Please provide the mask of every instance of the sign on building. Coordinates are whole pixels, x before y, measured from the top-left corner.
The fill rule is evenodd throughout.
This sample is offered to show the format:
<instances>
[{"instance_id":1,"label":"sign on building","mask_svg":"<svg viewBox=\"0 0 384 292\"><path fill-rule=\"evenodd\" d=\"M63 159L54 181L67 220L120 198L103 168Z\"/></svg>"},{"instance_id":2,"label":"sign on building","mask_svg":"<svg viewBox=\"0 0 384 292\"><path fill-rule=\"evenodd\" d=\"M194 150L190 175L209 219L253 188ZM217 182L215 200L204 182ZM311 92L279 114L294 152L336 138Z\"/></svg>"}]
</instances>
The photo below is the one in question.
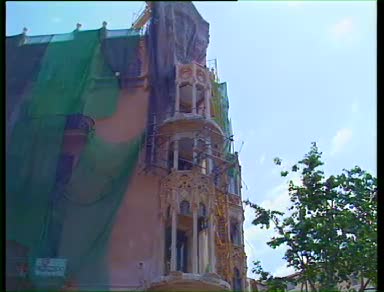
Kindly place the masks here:
<instances>
[{"instance_id":1,"label":"sign on building","mask_svg":"<svg viewBox=\"0 0 384 292\"><path fill-rule=\"evenodd\" d=\"M65 259L51 258L37 258L36 261L35 268L35 272L36 276L53 277L63 277L65 276L66 264L67 260Z\"/></svg>"}]
</instances>

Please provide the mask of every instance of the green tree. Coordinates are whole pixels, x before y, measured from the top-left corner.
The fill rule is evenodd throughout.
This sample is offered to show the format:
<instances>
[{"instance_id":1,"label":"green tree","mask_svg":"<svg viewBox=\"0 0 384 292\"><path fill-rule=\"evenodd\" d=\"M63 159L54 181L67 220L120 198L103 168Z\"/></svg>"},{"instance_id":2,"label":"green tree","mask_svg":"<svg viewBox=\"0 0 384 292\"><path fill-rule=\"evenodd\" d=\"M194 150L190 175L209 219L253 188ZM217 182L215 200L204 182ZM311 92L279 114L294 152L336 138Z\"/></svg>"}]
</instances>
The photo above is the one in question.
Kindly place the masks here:
<instances>
[{"instance_id":1,"label":"green tree","mask_svg":"<svg viewBox=\"0 0 384 292\"><path fill-rule=\"evenodd\" d=\"M267 285L267 292L283 292L286 290L287 286L286 281L282 278L274 277L268 272L264 271L261 265L260 261L254 261L253 263L254 265L252 271L253 274L259 275L259 276L258 280L263 283Z\"/></svg>"},{"instance_id":2,"label":"green tree","mask_svg":"<svg viewBox=\"0 0 384 292\"><path fill-rule=\"evenodd\" d=\"M294 172L300 172L300 184L296 184L290 179L288 187L291 205L286 214L277 211L267 210L247 200L245 203L255 210L255 218L252 223L257 226L269 228L270 222L274 223L276 234L267 244L273 248L280 246L284 244L287 248L284 258L293 267L302 273L301 281L308 281L312 291L328 291L337 290L337 285L349 279L354 274L360 278L360 287L359 291L363 291L370 282L376 284L377 278L377 180L370 174L362 170L357 166L351 170L345 170L339 175L326 177L320 167L324 164L321 160L322 153L318 150L316 143L312 143L310 150L300 161L288 170L281 171L281 176L285 177ZM281 166L282 159L274 158L275 164Z\"/></svg>"}]
</instances>

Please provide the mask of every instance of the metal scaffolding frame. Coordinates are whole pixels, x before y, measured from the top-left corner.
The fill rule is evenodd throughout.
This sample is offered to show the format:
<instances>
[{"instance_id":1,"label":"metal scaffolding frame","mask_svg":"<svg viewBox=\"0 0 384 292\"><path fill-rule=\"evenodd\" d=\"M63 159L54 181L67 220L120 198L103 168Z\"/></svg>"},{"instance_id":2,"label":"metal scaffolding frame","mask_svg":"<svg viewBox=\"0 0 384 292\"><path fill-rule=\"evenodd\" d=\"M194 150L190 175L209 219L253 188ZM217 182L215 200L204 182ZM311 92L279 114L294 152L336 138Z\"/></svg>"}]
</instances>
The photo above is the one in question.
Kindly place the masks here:
<instances>
[{"instance_id":1,"label":"metal scaffolding frame","mask_svg":"<svg viewBox=\"0 0 384 292\"><path fill-rule=\"evenodd\" d=\"M190 139L203 142L202 147L194 145L192 154L193 158L192 160L183 159L179 157L179 160L190 164L194 167L205 168L199 163L203 160L209 158L214 162L215 167L209 175L221 175L227 171L230 168L237 164L237 160L233 161L227 158L228 154L234 155L230 152L226 151L227 145L234 142L233 135L226 136L221 132L204 125L204 128L190 132L195 136L190 138ZM173 167L169 167L169 161L168 157L170 149L167 149L163 146L167 143L171 145L171 139L175 132L164 133L160 133L159 130L160 125L157 121L156 114L153 114L152 123L150 123L148 127L152 129L151 134L147 136L146 141L147 152L150 156L146 163L144 171L148 172L149 170L160 169L166 170L168 174ZM220 137L223 141L222 145L217 145L212 143L211 139L213 135ZM213 146L218 146L217 148L213 148ZM164 151L162 155L160 152Z\"/></svg>"}]
</instances>

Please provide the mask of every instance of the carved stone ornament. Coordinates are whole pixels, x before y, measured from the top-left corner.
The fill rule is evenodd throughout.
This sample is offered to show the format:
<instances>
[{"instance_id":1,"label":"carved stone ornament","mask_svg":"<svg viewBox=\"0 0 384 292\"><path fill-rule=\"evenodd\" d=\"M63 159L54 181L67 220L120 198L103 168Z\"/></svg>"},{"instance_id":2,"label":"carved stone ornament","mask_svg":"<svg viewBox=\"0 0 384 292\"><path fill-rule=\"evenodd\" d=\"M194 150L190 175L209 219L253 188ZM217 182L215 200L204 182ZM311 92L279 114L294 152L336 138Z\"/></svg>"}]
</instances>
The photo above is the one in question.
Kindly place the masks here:
<instances>
[{"instance_id":1,"label":"carved stone ornament","mask_svg":"<svg viewBox=\"0 0 384 292\"><path fill-rule=\"evenodd\" d=\"M187 172L174 171L162 180L160 195L160 201L162 213L165 214L167 208L170 206L179 212L178 207L180 202L184 200L188 201L192 208L197 206L201 203L208 207L208 211L212 209L214 204L214 194L215 190L213 182L211 178L198 172L198 170L194 170Z\"/></svg>"}]
</instances>

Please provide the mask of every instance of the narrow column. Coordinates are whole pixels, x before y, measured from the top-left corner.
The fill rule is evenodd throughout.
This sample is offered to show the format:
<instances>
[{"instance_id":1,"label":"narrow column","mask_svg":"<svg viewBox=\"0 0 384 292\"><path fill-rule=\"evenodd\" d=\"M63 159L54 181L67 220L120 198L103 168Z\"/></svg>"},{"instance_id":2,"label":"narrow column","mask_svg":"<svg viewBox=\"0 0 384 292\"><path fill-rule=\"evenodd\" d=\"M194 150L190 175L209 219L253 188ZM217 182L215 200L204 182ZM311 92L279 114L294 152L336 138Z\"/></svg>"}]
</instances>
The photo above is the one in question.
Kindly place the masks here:
<instances>
[{"instance_id":1,"label":"narrow column","mask_svg":"<svg viewBox=\"0 0 384 292\"><path fill-rule=\"evenodd\" d=\"M194 137L193 146L193 164L196 165L197 163L197 139L198 138Z\"/></svg>"},{"instance_id":2,"label":"narrow column","mask_svg":"<svg viewBox=\"0 0 384 292\"><path fill-rule=\"evenodd\" d=\"M197 231L198 233L197 226L197 209L195 206L193 209L193 233L192 252L192 273L197 274L198 272L198 260L197 247L198 243L197 238L198 240L198 236Z\"/></svg>"},{"instance_id":3,"label":"narrow column","mask_svg":"<svg viewBox=\"0 0 384 292\"><path fill-rule=\"evenodd\" d=\"M238 226L239 228L239 233L240 245L243 245L244 241L243 240L243 230L242 226L243 220L241 219L238 220L239 224Z\"/></svg>"},{"instance_id":4,"label":"narrow column","mask_svg":"<svg viewBox=\"0 0 384 292\"><path fill-rule=\"evenodd\" d=\"M211 115L210 114L210 90L211 92L210 88L209 88L205 90L205 117L208 119L210 119Z\"/></svg>"},{"instance_id":5,"label":"narrow column","mask_svg":"<svg viewBox=\"0 0 384 292\"><path fill-rule=\"evenodd\" d=\"M171 144L170 141L169 137L165 143L165 147L163 148L163 152L161 153L163 158L163 163L164 167L169 168L171 168L171 162L169 160L170 155L168 154L172 153L169 151L173 151L170 148ZM172 160L172 164L173 166L173 162Z\"/></svg>"},{"instance_id":6,"label":"narrow column","mask_svg":"<svg viewBox=\"0 0 384 292\"><path fill-rule=\"evenodd\" d=\"M197 111L196 104L196 85L195 80L192 85L192 114L196 114L196 109Z\"/></svg>"},{"instance_id":7,"label":"narrow column","mask_svg":"<svg viewBox=\"0 0 384 292\"><path fill-rule=\"evenodd\" d=\"M207 150L209 159L208 157L208 169L207 174L211 174L213 166L212 159L212 146L211 137L208 137L207 141L208 143L208 148Z\"/></svg>"},{"instance_id":8,"label":"narrow column","mask_svg":"<svg viewBox=\"0 0 384 292\"><path fill-rule=\"evenodd\" d=\"M165 253L164 255L165 249L165 222L164 216L161 216L160 221L160 229L159 227L160 232L159 236L160 240L160 262L159 260L160 268L160 272L163 276L165 272Z\"/></svg>"},{"instance_id":9,"label":"narrow column","mask_svg":"<svg viewBox=\"0 0 384 292\"><path fill-rule=\"evenodd\" d=\"M196 94L197 96L196 83L196 77L197 69L196 64L193 64L192 67L193 73L192 84L192 114L196 114L197 112L196 101L197 99Z\"/></svg>"},{"instance_id":10,"label":"narrow column","mask_svg":"<svg viewBox=\"0 0 384 292\"><path fill-rule=\"evenodd\" d=\"M215 247L214 228L214 224L213 215L210 214L209 218L208 227L208 243L209 251L208 256L209 254L209 272L215 272L215 261L214 263L215 255Z\"/></svg>"},{"instance_id":11,"label":"narrow column","mask_svg":"<svg viewBox=\"0 0 384 292\"><path fill-rule=\"evenodd\" d=\"M179 150L179 146L177 138L175 141L174 139L174 153L173 160L174 158L173 165L174 169L177 170L178 170L178 162Z\"/></svg>"},{"instance_id":12,"label":"narrow column","mask_svg":"<svg viewBox=\"0 0 384 292\"><path fill-rule=\"evenodd\" d=\"M240 196L241 192L241 185L240 176L238 175L236 175L237 188L237 192L236 194Z\"/></svg>"},{"instance_id":13,"label":"narrow column","mask_svg":"<svg viewBox=\"0 0 384 292\"><path fill-rule=\"evenodd\" d=\"M179 83L176 83L176 87L175 100L175 114L177 115L180 111L180 90Z\"/></svg>"},{"instance_id":14,"label":"narrow column","mask_svg":"<svg viewBox=\"0 0 384 292\"><path fill-rule=\"evenodd\" d=\"M176 250L177 232L177 216L176 211L174 208L172 211L172 221L171 248L171 266L170 270L172 271L176 271L176 267L177 255Z\"/></svg>"}]
</instances>

